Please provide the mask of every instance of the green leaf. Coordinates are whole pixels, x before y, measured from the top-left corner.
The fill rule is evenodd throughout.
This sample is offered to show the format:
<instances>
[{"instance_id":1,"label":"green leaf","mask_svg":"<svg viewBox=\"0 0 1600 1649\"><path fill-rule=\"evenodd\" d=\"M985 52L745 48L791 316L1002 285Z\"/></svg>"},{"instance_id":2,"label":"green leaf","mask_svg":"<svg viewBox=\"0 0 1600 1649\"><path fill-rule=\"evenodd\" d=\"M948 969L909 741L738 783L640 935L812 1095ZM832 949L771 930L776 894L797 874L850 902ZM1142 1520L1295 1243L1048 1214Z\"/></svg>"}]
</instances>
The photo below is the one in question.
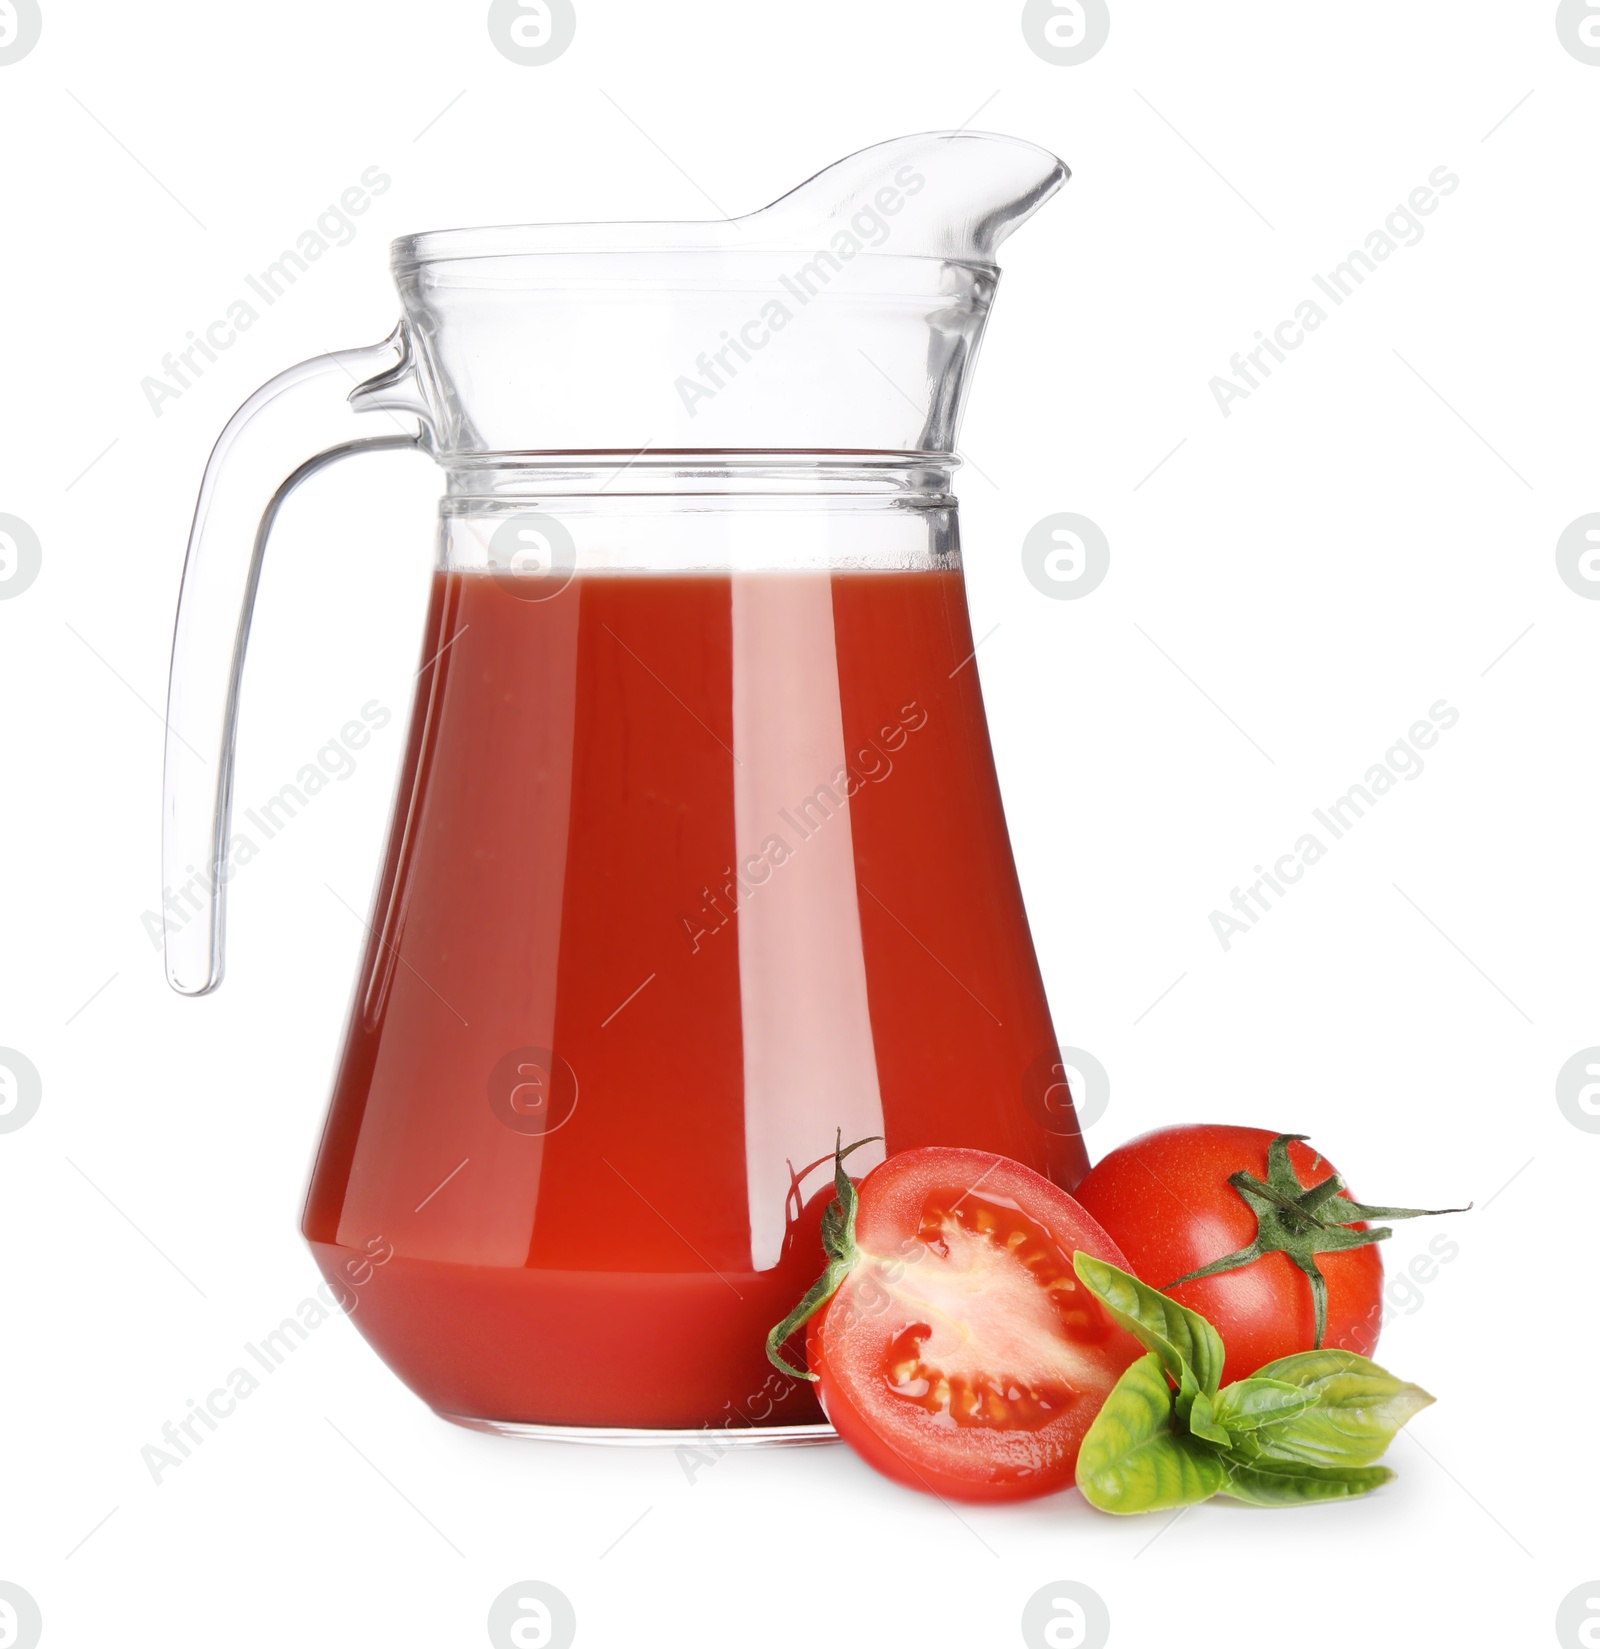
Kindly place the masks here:
<instances>
[{"instance_id":1,"label":"green leaf","mask_svg":"<svg viewBox=\"0 0 1600 1649\"><path fill-rule=\"evenodd\" d=\"M1255 1376L1223 1387L1214 1402L1215 1419L1231 1433L1241 1433L1255 1430L1268 1422L1286 1420L1298 1415L1311 1404L1312 1398L1300 1388L1283 1380Z\"/></svg>"},{"instance_id":2,"label":"green leaf","mask_svg":"<svg viewBox=\"0 0 1600 1649\"><path fill-rule=\"evenodd\" d=\"M1181 1361L1179 1369L1177 1390L1174 1394L1173 1411L1177 1419L1179 1431L1189 1430L1194 1406L1197 1401L1208 1397L1201 1388L1192 1369L1186 1361Z\"/></svg>"},{"instance_id":3,"label":"green leaf","mask_svg":"<svg viewBox=\"0 0 1600 1649\"><path fill-rule=\"evenodd\" d=\"M1431 1395L1354 1353L1330 1348L1285 1357L1263 1366L1249 1383L1267 1381L1294 1386L1310 1400L1300 1413L1269 1420L1235 1438L1235 1452L1248 1460L1286 1462L1329 1468L1371 1467L1382 1455L1397 1431L1415 1414L1434 1401Z\"/></svg>"},{"instance_id":4,"label":"green leaf","mask_svg":"<svg viewBox=\"0 0 1600 1649\"><path fill-rule=\"evenodd\" d=\"M1182 1306L1116 1266L1078 1250L1073 1257L1074 1270L1081 1281L1105 1307L1114 1320L1158 1356L1168 1376L1183 1388L1185 1372L1207 1395L1217 1392L1225 1355L1223 1343L1207 1319ZM1186 1402L1194 1394L1185 1392Z\"/></svg>"},{"instance_id":5,"label":"green leaf","mask_svg":"<svg viewBox=\"0 0 1600 1649\"><path fill-rule=\"evenodd\" d=\"M1162 1357L1154 1351L1136 1360L1123 1374L1092 1423L1080 1450L1076 1471L1077 1486L1090 1503L1105 1512L1128 1514L1182 1506L1209 1498L1224 1485L1223 1457L1206 1445L1173 1430L1173 1399Z\"/></svg>"},{"instance_id":6,"label":"green leaf","mask_svg":"<svg viewBox=\"0 0 1600 1649\"><path fill-rule=\"evenodd\" d=\"M1263 1506L1301 1505L1345 1499L1366 1494L1391 1479L1394 1473L1385 1467L1324 1467L1269 1460L1247 1461L1229 1457L1220 1492L1240 1500Z\"/></svg>"},{"instance_id":7,"label":"green leaf","mask_svg":"<svg viewBox=\"0 0 1600 1649\"><path fill-rule=\"evenodd\" d=\"M1196 1391L1191 1402L1186 1416L1181 1416L1193 1435L1227 1448L1232 1441L1228 1429L1216 1418L1212 1398L1203 1392Z\"/></svg>"}]
</instances>

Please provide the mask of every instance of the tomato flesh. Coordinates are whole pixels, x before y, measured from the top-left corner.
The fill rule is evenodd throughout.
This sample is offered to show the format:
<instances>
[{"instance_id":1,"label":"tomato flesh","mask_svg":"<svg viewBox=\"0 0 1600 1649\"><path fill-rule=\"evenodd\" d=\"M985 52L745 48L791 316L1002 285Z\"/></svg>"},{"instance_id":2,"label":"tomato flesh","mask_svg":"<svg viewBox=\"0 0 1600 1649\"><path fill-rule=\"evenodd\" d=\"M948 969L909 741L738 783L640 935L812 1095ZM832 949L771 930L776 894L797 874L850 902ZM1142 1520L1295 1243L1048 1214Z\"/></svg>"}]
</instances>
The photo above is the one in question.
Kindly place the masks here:
<instances>
[{"instance_id":1,"label":"tomato flesh","mask_svg":"<svg viewBox=\"0 0 1600 1649\"><path fill-rule=\"evenodd\" d=\"M808 1329L807 1355L826 1412L841 1436L879 1470L898 1481L951 1498L985 1500L1028 1498L1070 1486L1082 1437L1117 1378L1141 1350L1078 1281L1070 1263L1076 1249L1125 1266L1118 1248L1067 1194L1028 1168L980 1151L927 1147L891 1157L860 1184L855 1237L862 1259Z\"/></svg>"},{"instance_id":2,"label":"tomato flesh","mask_svg":"<svg viewBox=\"0 0 1600 1649\"><path fill-rule=\"evenodd\" d=\"M1314 1347L1315 1321L1310 1283L1287 1256L1273 1251L1243 1267L1167 1289L1169 1283L1251 1243L1256 1233L1256 1217L1227 1180L1236 1170L1264 1176L1272 1130L1226 1125L1189 1125L1162 1129L1140 1136L1108 1154L1076 1188L1077 1198L1114 1236L1140 1279L1210 1319L1226 1345L1225 1382L1246 1378L1266 1362ZM1328 1289L1324 1345L1370 1357L1381 1327L1383 1268L1377 1244L1317 1256ZM1309 1188L1337 1170L1309 1145L1291 1142L1288 1158L1302 1186Z\"/></svg>"}]
</instances>

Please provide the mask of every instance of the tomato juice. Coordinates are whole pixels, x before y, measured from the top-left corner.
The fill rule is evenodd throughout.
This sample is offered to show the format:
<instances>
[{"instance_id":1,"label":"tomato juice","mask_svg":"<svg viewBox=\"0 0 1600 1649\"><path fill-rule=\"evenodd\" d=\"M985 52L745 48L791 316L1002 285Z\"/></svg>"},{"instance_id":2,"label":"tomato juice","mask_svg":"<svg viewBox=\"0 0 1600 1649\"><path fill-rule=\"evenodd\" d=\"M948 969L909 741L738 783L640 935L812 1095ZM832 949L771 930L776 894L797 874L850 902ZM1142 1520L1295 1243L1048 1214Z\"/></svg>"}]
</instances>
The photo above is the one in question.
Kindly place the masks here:
<instances>
[{"instance_id":1,"label":"tomato juice","mask_svg":"<svg viewBox=\"0 0 1600 1649\"><path fill-rule=\"evenodd\" d=\"M993 769L960 568L669 574L581 570L557 589L470 569L436 574L395 814L346 1043L303 1225L329 1279L381 1237L395 1253L362 1287L355 1321L384 1359L436 1410L456 1418L541 1425L644 1428L793 1424L821 1419L811 1389L768 1365L762 1341L820 1271L817 1217L830 1195L834 1139L884 1135L889 1153L924 1144L970 1146L1016 1159L1070 1189L1087 1169L1081 1139L1037 1091L1056 1042L1035 961ZM863 1173L886 1149L872 1145L856 1158Z\"/></svg>"}]
</instances>

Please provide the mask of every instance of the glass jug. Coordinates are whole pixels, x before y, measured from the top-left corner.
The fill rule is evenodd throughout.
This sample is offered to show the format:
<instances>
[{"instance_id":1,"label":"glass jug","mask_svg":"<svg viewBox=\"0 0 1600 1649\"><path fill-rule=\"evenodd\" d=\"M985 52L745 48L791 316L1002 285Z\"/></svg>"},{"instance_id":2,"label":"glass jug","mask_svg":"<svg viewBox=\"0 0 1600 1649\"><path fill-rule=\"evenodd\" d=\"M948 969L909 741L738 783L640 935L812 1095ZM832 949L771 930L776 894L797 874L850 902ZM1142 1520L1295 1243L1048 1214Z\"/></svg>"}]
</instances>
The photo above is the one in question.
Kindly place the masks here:
<instances>
[{"instance_id":1,"label":"glass jug","mask_svg":"<svg viewBox=\"0 0 1600 1649\"><path fill-rule=\"evenodd\" d=\"M416 445L445 468L438 553L390 836L303 1228L329 1284L360 1296L355 1322L390 1367L442 1416L487 1430L644 1439L713 1427L757 1439L799 1439L827 1431L809 1386L774 1373L763 1338L816 1277L835 1137L882 1136L852 1166L919 1144L967 1145L1017 1158L1070 1189L1087 1169L1010 852L973 656L951 479L959 415L996 283L995 249L1068 175L1044 150L990 134L937 132L878 145L836 164L764 210L727 222L503 227L413 235L392 247L404 319L382 345L320 357L285 372L247 400L218 440L200 490L177 616L165 745L164 882L202 910L165 933L170 983L196 995L220 982L234 729L251 607L267 534L282 498L323 464L374 448ZM351 438L348 408L415 419L416 434Z\"/></svg>"}]
</instances>

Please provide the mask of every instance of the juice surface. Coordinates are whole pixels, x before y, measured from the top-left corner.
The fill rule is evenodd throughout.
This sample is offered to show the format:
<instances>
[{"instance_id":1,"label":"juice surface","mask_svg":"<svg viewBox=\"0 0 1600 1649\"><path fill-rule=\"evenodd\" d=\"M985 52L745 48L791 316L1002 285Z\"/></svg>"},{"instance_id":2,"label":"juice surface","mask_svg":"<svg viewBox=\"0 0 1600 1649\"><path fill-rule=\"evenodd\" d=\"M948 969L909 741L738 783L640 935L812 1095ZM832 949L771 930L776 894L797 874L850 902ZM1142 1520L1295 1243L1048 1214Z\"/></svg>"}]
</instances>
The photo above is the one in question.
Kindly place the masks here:
<instances>
[{"instance_id":1,"label":"juice surface","mask_svg":"<svg viewBox=\"0 0 1600 1649\"><path fill-rule=\"evenodd\" d=\"M400 1376L441 1413L496 1421L630 1427L772 1424L820 1419L810 1389L774 1374L762 1341L822 1268L815 1222L829 1195L833 1139L882 1134L890 1152L926 1143L973 1145L1019 1159L1070 1188L1087 1168L1080 1137L1051 1128L1039 1096L1056 1044L1032 949L993 771L960 570L663 575L583 572L546 600L477 570L435 576L409 739L369 945L303 1225L325 1271L355 1297L355 1321ZM882 1156L875 1145L851 1159L858 1175Z\"/></svg>"}]
</instances>

